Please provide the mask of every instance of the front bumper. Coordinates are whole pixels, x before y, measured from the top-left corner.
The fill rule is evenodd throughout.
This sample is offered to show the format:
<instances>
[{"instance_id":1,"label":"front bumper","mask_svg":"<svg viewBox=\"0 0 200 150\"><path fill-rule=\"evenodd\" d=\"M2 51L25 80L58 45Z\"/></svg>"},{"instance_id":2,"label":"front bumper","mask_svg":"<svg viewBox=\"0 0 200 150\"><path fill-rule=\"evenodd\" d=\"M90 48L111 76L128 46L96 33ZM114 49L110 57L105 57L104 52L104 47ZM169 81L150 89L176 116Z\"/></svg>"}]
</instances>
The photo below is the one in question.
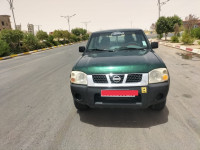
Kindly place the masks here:
<instances>
[{"instance_id":1,"label":"front bumper","mask_svg":"<svg viewBox=\"0 0 200 150\"><path fill-rule=\"evenodd\" d=\"M142 93L141 88L143 88L139 86L135 87L90 87L83 85L71 84L71 90L74 100L82 104L88 105L88 106L92 108L99 107L107 108L105 107L111 108L115 108L113 107L120 108L146 108L154 104L156 104L165 101L168 93L169 87L169 81L167 82L152 84L147 85L149 86L145 86L147 89L147 93ZM101 97L101 90L109 90L138 90L139 94L139 96L133 97L113 97L115 98L109 97Z\"/></svg>"}]
</instances>

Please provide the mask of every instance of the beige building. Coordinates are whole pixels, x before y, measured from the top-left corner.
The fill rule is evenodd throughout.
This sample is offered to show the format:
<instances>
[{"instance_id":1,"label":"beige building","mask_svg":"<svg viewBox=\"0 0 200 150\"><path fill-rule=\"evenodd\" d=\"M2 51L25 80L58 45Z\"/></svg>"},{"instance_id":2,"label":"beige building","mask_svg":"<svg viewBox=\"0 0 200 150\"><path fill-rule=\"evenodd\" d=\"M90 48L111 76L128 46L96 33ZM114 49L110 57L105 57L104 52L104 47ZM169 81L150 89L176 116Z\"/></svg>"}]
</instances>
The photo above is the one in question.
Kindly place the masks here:
<instances>
[{"instance_id":1,"label":"beige building","mask_svg":"<svg viewBox=\"0 0 200 150\"><path fill-rule=\"evenodd\" d=\"M16 25L16 29L21 31L21 25Z\"/></svg>"},{"instance_id":2,"label":"beige building","mask_svg":"<svg viewBox=\"0 0 200 150\"><path fill-rule=\"evenodd\" d=\"M10 16L8 15L0 15L0 31L4 29L13 29L11 27Z\"/></svg>"},{"instance_id":3,"label":"beige building","mask_svg":"<svg viewBox=\"0 0 200 150\"><path fill-rule=\"evenodd\" d=\"M28 29L28 33L34 34L34 25L33 24L29 24L27 25Z\"/></svg>"}]
</instances>

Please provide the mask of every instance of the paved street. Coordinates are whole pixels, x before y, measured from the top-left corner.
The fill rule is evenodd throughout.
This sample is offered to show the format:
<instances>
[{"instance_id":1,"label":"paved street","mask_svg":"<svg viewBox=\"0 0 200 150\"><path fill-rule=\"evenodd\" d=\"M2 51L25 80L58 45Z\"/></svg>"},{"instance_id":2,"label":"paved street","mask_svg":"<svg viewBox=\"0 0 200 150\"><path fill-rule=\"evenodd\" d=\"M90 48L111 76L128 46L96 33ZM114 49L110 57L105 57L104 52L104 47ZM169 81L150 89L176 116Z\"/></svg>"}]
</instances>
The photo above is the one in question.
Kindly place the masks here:
<instances>
[{"instance_id":1,"label":"paved street","mask_svg":"<svg viewBox=\"0 0 200 150\"><path fill-rule=\"evenodd\" d=\"M167 102L167 107L161 112L152 111L148 109L144 110L120 109L98 109L85 112L77 112L73 104L69 83L69 76L73 65L81 54L78 51L78 46L86 43L82 43L34 54L27 56L23 56L8 60L0 61L0 150L96 150L190 150L200 150L200 61L200 57L195 57L191 60L184 59L178 54L184 52L179 50L162 46L155 51L165 62L169 70L171 78L171 84Z\"/></svg>"}]
</instances>

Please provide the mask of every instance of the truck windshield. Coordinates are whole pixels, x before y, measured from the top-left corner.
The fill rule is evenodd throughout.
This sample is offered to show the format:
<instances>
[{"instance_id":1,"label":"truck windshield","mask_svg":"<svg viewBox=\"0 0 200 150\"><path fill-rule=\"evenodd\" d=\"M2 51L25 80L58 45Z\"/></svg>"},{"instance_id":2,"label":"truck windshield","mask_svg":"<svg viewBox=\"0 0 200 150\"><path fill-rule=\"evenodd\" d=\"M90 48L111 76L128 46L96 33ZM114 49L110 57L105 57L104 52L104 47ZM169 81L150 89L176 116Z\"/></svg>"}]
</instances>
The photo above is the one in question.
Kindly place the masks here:
<instances>
[{"instance_id":1,"label":"truck windshield","mask_svg":"<svg viewBox=\"0 0 200 150\"><path fill-rule=\"evenodd\" d=\"M126 31L124 32L118 31L117 32L113 32L93 33L91 37L88 46L87 51L93 51L100 50L98 51L115 50L135 50L148 49L148 44L146 40L142 31Z\"/></svg>"}]
</instances>

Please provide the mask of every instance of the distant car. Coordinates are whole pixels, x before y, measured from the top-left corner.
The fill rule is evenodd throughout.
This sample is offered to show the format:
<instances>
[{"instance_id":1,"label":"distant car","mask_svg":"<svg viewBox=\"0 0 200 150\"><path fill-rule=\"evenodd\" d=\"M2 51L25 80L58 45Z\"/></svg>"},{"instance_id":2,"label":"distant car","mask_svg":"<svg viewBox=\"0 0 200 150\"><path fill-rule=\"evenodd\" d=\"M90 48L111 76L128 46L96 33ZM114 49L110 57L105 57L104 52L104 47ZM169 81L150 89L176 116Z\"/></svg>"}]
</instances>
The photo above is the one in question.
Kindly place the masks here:
<instances>
[{"instance_id":1,"label":"distant car","mask_svg":"<svg viewBox=\"0 0 200 150\"><path fill-rule=\"evenodd\" d=\"M142 30L138 29L122 29L118 30L110 30L95 32L91 35L86 47L79 47L79 52L83 53L82 57L77 62L73 68L70 76L71 86L71 91L73 96L75 107L79 110L85 110L89 108L104 107L115 108L119 107L128 108L147 108L149 107L155 110L162 110L165 106L170 83L169 78L169 74L166 66L159 56L153 51L154 48L158 48L158 42L153 42L150 44L146 36Z\"/></svg>"}]
</instances>

